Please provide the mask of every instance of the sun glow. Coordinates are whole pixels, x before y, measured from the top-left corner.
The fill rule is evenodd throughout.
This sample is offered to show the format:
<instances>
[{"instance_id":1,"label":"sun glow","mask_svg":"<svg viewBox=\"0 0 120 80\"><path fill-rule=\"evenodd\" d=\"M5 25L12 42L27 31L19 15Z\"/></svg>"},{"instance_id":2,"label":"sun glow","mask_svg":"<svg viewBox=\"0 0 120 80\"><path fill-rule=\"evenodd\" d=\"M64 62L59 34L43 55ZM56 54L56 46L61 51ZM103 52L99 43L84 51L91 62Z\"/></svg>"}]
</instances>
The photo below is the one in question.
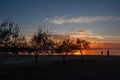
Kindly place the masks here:
<instances>
[{"instance_id":1,"label":"sun glow","mask_svg":"<svg viewBox=\"0 0 120 80\"><path fill-rule=\"evenodd\" d=\"M81 55L80 51L78 50L76 51L75 52L74 50L73 55ZM82 50L82 55L85 55L86 54L86 50L84 50L83 52Z\"/></svg>"},{"instance_id":2,"label":"sun glow","mask_svg":"<svg viewBox=\"0 0 120 80\"><path fill-rule=\"evenodd\" d=\"M78 51L80 50L76 51L72 54L75 55L80 55L80 51Z\"/></svg>"}]
</instances>

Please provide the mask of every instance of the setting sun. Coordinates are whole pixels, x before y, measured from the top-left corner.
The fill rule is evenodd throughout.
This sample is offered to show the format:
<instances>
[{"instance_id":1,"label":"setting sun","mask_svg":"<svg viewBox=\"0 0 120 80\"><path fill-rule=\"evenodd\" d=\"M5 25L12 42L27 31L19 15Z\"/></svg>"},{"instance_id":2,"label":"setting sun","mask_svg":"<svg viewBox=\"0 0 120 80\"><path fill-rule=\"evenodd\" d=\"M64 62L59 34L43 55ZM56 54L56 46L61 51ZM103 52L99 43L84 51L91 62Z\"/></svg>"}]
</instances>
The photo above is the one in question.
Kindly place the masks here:
<instances>
[{"instance_id":1,"label":"setting sun","mask_svg":"<svg viewBox=\"0 0 120 80\"><path fill-rule=\"evenodd\" d=\"M74 50L73 55L81 55L80 51L78 50L76 51L75 52ZM83 52L82 50L82 55L85 55L86 54L86 50L84 50Z\"/></svg>"},{"instance_id":2,"label":"setting sun","mask_svg":"<svg viewBox=\"0 0 120 80\"><path fill-rule=\"evenodd\" d=\"M76 51L72 54L75 55L80 55L80 52L78 51Z\"/></svg>"},{"instance_id":3,"label":"setting sun","mask_svg":"<svg viewBox=\"0 0 120 80\"><path fill-rule=\"evenodd\" d=\"M74 51L72 51L72 55L81 55L80 51L78 50ZM85 51L82 51L83 56L85 53Z\"/></svg>"}]
</instances>

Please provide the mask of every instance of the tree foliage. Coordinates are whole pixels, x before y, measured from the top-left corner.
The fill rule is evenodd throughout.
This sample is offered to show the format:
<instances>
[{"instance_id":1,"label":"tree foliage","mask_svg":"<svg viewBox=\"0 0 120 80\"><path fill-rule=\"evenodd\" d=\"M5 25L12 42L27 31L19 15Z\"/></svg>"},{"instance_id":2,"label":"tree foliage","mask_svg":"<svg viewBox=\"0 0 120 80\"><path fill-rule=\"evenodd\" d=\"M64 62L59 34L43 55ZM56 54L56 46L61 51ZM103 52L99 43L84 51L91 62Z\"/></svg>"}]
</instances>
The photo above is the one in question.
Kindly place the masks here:
<instances>
[{"instance_id":1,"label":"tree foliage","mask_svg":"<svg viewBox=\"0 0 120 80\"><path fill-rule=\"evenodd\" d=\"M12 46L10 44L12 40L13 39L18 37L20 32L19 28L17 24L15 26L14 22L9 21L9 19L5 20L0 23L0 46Z\"/></svg>"},{"instance_id":2,"label":"tree foliage","mask_svg":"<svg viewBox=\"0 0 120 80\"><path fill-rule=\"evenodd\" d=\"M64 42L61 42L60 46L59 44L57 51L58 49L58 52L64 53L65 52L67 56L68 52L70 52L79 50L82 56L83 51L90 48L90 44L89 46L90 43L85 40L83 40L78 38L76 39L66 39L62 41Z\"/></svg>"},{"instance_id":3,"label":"tree foliage","mask_svg":"<svg viewBox=\"0 0 120 80\"><path fill-rule=\"evenodd\" d=\"M14 24L14 22L12 22L8 19L5 20L0 23L0 47L9 47L22 48L22 49L26 47L27 45L31 43L31 47L30 45L26 50L33 51L45 52L51 54L54 52L61 54L65 53L67 56L68 52L71 52L75 50L79 50L82 56L83 49L84 50L85 50L91 47L89 45L90 43L85 40L82 40L78 38L76 39L65 39L61 42L59 43L55 42L55 40L53 38L52 34L50 33L50 29L46 29L46 28L40 26L37 31L36 34L33 35L31 39L31 42L29 43L26 42L26 37L20 34L20 30L18 24Z\"/></svg>"},{"instance_id":4,"label":"tree foliage","mask_svg":"<svg viewBox=\"0 0 120 80\"><path fill-rule=\"evenodd\" d=\"M85 40L80 40L82 39L77 38L76 43L76 50L77 48L80 52L82 56L83 51L90 48L89 44L91 44Z\"/></svg>"},{"instance_id":5,"label":"tree foliage","mask_svg":"<svg viewBox=\"0 0 120 80\"><path fill-rule=\"evenodd\" d=\"M33 48L37 49L35 50L42 52L40 51L45 51L43 52L47 51L51 51L53 48L55 44L51 37L51 35L48 29L46 29L43 27L39 27L39 28L36 34L33 35L32 40L32 44Z\"/></svg>"}]
</instances>

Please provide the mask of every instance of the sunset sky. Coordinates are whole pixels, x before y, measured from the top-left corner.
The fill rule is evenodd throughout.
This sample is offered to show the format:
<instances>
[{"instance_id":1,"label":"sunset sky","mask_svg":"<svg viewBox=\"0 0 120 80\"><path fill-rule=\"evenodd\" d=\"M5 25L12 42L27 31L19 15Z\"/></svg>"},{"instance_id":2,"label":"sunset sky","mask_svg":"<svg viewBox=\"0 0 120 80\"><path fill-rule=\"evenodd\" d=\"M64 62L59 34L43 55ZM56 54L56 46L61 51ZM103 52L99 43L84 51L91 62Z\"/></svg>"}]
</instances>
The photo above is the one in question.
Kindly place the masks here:
<instances>
[{"instance_id":1,"label":"sunset sky","mask_svg":"<svg viewBox=\"0 0 120 80\"><path fill-rule=\"evenodd\" d=\"M71 37L78 37L82 39L86 39L92 43L93 43L92 46L97 47L95 46L105 48L120 48L120 0L0 0L0 21L9 17L11 20L20 25L21 33L26 35L29 36L33 34L37 29L39 25L44 25L47 27L51 28L54 32L55 34L64 35L68 35Z\"/></svg>"}]
</instances>

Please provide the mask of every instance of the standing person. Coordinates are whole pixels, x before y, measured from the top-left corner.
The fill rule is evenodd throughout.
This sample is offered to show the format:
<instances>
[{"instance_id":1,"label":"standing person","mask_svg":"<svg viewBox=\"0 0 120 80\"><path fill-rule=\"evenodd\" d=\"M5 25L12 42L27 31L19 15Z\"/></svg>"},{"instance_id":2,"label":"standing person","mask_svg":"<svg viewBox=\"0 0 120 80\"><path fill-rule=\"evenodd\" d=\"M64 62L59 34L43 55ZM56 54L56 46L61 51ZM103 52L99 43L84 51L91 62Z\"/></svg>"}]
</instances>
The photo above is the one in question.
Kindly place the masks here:
<instances>
[{"instance_id":1,"label":"standing person","mask_svg":"<svg viewBox=\"0 0 120 80\"><path fill-rule=\"evenodd\" d=\"M109 57L110 53L109 49L108 51L107 49L107 57Z\"/></svg>"}]
</instances>

